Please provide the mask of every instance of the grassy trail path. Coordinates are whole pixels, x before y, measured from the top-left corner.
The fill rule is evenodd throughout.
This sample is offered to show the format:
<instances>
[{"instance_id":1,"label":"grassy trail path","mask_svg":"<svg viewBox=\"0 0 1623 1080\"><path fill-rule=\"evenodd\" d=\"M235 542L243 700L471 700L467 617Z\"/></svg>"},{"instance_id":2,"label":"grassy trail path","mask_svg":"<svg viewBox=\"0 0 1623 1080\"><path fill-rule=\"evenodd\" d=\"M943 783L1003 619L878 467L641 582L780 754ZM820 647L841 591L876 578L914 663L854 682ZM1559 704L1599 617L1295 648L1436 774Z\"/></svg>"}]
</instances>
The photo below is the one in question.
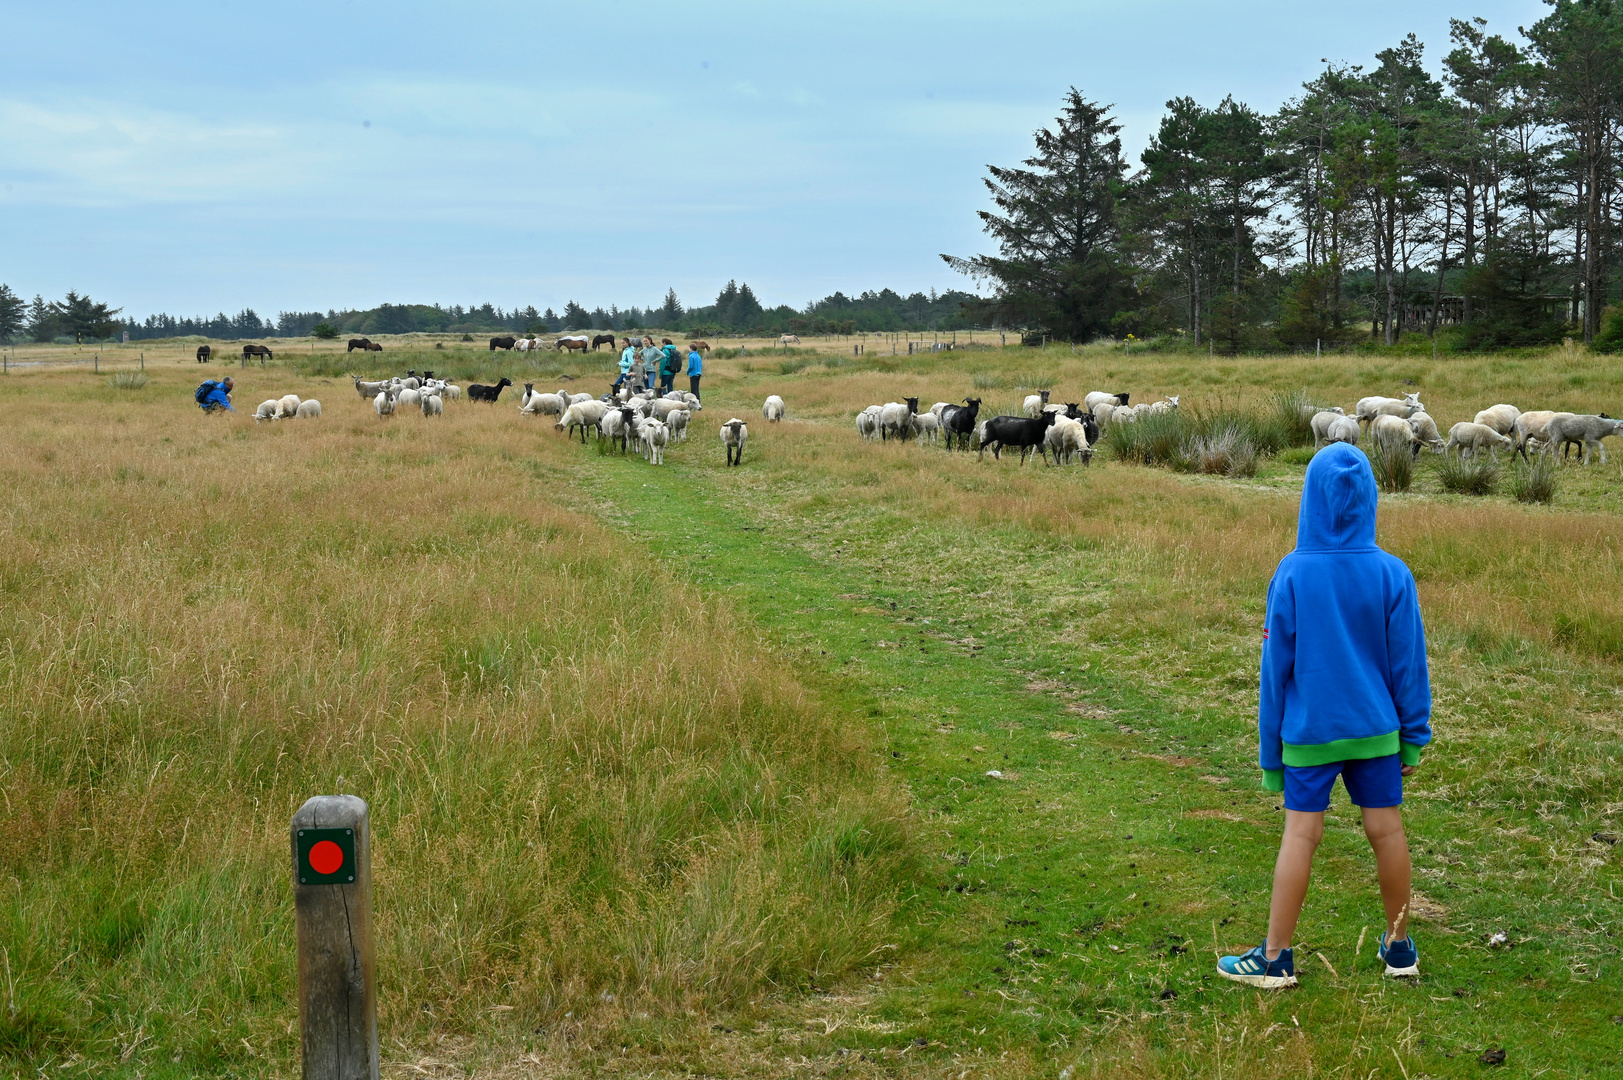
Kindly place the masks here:
<instances>
[{"instance_id":1,"label":"grassy trail path","mask_svg":"<svg viewBox=\"0 0 1623 1080\"><path fill-rule=\"evenodd\" d=\"M1470 1064L1489 1046L1513 1045L1512 1075L1582 1075L1617 1046L1602 985L1495 976L1502 965L1476 943L1420 921L1428 977L1411 983L1381 979L1373 951L1381 917L1367 848L1349 813L1330 823L1297 949L1304 986L1288 995L1259 995L1211 977L1214 951L1240 950L1260 939L1280 819L1276 798L1258 790L1251 761L1173 710L1153 689L1095 670L1071 645L1004 630L968 631L976 597L918 590L898 567L852 555L824 536L816 514L765 513L734 474L682 463L661 467L583 452L576 479L599 499L602 512L671 573L733 600L834 708L868 718L875 748L913 795L921 882L898 923L897 950L860 976L744 1036L762 1061L801 1062L823 1074L1053 1075L1074 1062L1077 1074L1206 1075L1220 1060L1225 1076L1280 1076L1345 1067L1358 1076L1447 1075ZM704 643L694 642L691 662L703 666Z\"/></svg>"}]
</instances>

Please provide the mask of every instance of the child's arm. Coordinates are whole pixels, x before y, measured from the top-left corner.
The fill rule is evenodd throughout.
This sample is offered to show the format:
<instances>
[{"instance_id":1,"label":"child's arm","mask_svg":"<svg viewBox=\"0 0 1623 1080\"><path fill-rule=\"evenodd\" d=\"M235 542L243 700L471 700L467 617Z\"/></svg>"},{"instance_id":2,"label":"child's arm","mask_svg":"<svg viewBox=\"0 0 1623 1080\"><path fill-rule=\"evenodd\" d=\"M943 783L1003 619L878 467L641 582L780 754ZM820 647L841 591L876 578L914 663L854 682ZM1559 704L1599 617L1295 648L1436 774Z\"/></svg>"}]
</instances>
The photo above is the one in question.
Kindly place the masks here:
<instances>
[{"instance_id":1,"label":"child's arm","mask_svg":"<svg viewBox=\"0 0 1623 1080\"><path fill-rule=\"evenodd\" d=\"M1430 725L1431 696L1424 630L1413 576L1405 570L1387 619L1387 640L1392 697L1400 725L1400 760L1405 767L1419 765L1422 748L1432 740Z\"/></svg>"},{"instance_id":2,"label":"child's arm","mask_svg":"<svg viewBox=\"0 0 1623 1080\"><path fill-rule=\"evenodd\" d=\"M1296 617L1293 594L1288 581L1283 584L1277 571L1267 594L1260 679L1259 712L1259 763L1264 773L1264 787L1271 791L1283 791L1283 772L1281 731L1285 704L1285 689L1294 667Z\"/></svg>"}]
</instances>

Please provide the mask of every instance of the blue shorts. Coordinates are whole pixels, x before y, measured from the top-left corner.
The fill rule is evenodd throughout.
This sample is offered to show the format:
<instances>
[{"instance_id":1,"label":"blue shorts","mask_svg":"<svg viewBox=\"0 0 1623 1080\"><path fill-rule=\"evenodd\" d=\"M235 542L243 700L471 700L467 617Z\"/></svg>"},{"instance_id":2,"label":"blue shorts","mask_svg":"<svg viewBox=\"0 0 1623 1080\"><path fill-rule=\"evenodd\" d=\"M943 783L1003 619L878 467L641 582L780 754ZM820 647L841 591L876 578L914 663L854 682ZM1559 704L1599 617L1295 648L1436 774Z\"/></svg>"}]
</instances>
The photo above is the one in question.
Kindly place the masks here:
<instances>
[{"instance_id":1,"label":"blue shorts","mask_svg":"<svg viewBox=\"0 0 1623 1080\"><path fill-rule=\"evenodd\" d=\"M1365 808L1381 808L1399 806L1402 802L1402 779L1400 755L1396 753L1378 758L1350 760L1315 766L1283 766L1285 809L1302 812L1322 812L1328 809L1332 789L1339 774L1353 805Z\"/></svg>"}]
</instances>

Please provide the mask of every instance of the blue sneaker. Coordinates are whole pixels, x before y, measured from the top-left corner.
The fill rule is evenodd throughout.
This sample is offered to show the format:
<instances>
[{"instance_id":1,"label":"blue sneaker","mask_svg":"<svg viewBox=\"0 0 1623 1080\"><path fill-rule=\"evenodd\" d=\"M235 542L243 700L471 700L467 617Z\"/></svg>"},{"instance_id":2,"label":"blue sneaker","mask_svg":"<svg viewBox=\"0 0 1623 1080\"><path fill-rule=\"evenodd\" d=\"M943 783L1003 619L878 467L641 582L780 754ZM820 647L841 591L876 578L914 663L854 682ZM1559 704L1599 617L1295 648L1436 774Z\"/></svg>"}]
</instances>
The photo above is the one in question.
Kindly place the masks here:
<instances>
[{"instance_id":1,"label":"blue sneaker","mask_svg":"<svg viewBox=\"0 0 1623 1080\"><path fill-rule=\"evenodd\" d=\"M1225 956L1219 959L1217 969L1220 975L1231 980L1266 989L1276 989L1297 986L1297 981L1294 972L1293 950L1289 948L1282 949L1274 961L1266 960L1265 945L1260 945L1240 956Z\"/></svg>"},{"instance_id":2,"label":"blue sneaker","mask_svg":"<svg viewBox=\"0 0 1623 1080\"><path fill-rule=\"evenodd\" d=\"M1385 974L1394 977L1405 977L1418 976L1418 951L1411 935L1403 940L1389 944L1383 932L1378 950L1378 957L1385 962Z\"/></svg>"}]
</instances>

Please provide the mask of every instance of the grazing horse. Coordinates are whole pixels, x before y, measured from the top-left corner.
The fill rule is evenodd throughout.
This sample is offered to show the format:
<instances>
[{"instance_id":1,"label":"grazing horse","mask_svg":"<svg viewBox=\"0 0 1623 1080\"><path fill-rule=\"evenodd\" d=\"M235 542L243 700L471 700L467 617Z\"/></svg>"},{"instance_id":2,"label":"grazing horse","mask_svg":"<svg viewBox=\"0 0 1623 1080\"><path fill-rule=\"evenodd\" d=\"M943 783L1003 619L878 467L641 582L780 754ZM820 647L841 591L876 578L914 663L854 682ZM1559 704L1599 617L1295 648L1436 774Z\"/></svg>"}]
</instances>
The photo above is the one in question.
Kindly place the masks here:
<instances>
[{"instance_id":1,"label":"grazing horse","mask_svg":"<svg viewBox=\"0 0 1623 1080\"><path fill-rule=\"evenodd\" d=\"M779 340L781 345L794 344L798 345L801 344L800 339L795 334L781 334Z\"/></svg>"},{"instance_id":2,"label":"grazing horse","mask_svg":"<svg viewBox=\"0 0 1623 1080\"><path fill-rule=\"evenodd\" d=\"M587 335L570 335L557 338L553 346L558 351L580 351L584 352L589 349L590 339Z\"/></svg>"},{"instance_id":3,"label":"grazing horse","mask_svg":"<svg viewBox=\"0 0 1623 1080\"><path fill-rule=\"evenodd\" d=\"M690 351L698 352L702 354L707 353L711 348L710 344L705 341L695 341L689 343L688 347Z\"/></svg>"},{"instance_id":4,"label":"grazing horse","mask_svg":"<svg viewBox=\"0 0 1623 1080\"><path fill-rule=\"evenodd\" d=\"M614 334L600 334L594 336L591 341L591 351L595 352L598 346L604 344L609 345L612 351L616 342L616 338Z\"/></svg>"},{"instance_id":5,"label":"grazing horse","mask_svg":"<svg viewBox=\"0 0 1623 1080\"><path fill-rule=\"evenodd\" d=\"M261 358L262 367L264 359L273 358L272 350L266 346L249 344L243 346L242 353L242 358L245 360L252 356L257 356Z\"/></svg>"},{"instance_id":6,"label":"grazing horse","mask_svg":"<svg viewBox=\"0 0 1623 1080\"><path fill-rule=\"evenodd\" d=\"M196 353L196 361L199 363L209 363L212 353L211 347L207 345L198 346Z\"/></svg>"},{"instance_id":7,"label":"grazing horse","mask_svg":"<svg viewBox=\"0 0 1623 1080\"><path fill-rule=\"evenodd\" d=\"M365 350L372 352L379 352L383 351L383 347L381 344L368 341L363 346Z\"/></svg>"},{"instance_id":8,"label":"grazing horse","mask_svg":"<svg viewBox=\"0 0 1623 1080\"><path fill-rule=\"evenodd\" d=\"M512 350L516 343L516 338L512 336L505 336L503 337L494 337L489 340L489 351L494 351L499 348L505 350Z\"/></svg>"},{"instance_id":9,"label":"grazing horse","mask_svg":"<svg viewBox=\"0 0 1623 1080\"><path fill-rule=\"evenodd\" d=\"M368 338L363 337L349 339L347 344L346 353L351 352L358 348L365 350L369 348L371 344Z\"/></svg>"}]
</instances>

